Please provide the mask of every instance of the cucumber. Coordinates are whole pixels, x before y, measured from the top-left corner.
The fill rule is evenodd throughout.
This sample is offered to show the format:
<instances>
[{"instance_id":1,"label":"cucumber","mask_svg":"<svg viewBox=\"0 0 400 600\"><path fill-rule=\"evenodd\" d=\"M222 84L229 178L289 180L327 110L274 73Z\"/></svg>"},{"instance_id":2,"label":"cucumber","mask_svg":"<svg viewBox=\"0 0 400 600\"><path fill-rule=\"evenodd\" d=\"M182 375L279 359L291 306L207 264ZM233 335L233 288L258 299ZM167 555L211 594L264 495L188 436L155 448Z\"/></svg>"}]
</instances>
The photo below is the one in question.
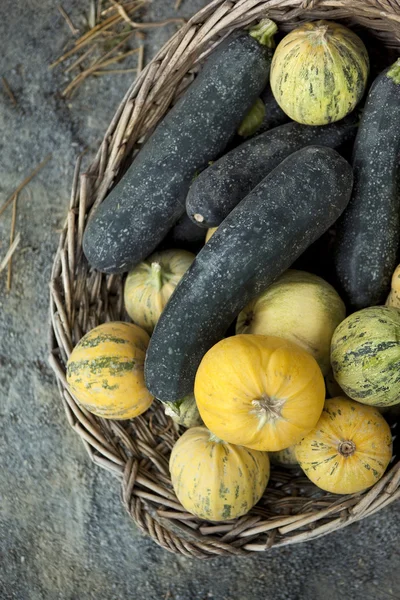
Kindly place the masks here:
<instances>
[{"instance_id":1,"label":"cucumber","mask_svg":"<svg viewBox=\"0 0 400 600\"><path fill-rule=\"evenodd\" d=\"M355 142L352 162L354 171L354 189L349 205L337 226L337 241L334 254L336 276L344 298L351 307L356 310L383 302L389 291L391 277L395 268L400 241L399 155L400 151L400 59L394 65L379 75L375 80L369 92Z\"/></svg>"},{"instance_id":2,"label":"cucumber","mask_svg":"<svg viewBox=\"0 0 400 600\"><path fill-rule=\"evenodd\" d=\"M169 112L150 137L124 176L100 206L86 228L83 243L84 252L90 264L99 270L108 273L124 272L135 266L152 252L185 211L185 199L194 174L222 152L246 113L265 86L268 77L273 49L258 43L258 37L267 45L276 29L276 25L267 19L263 31L256 34L257 40L247 33L233 34L213 52L200 73L183 96Z\"/></svg>"},{"instance_id":3,"label":"cucumber","mask_svg":"<svg viewBox=\"0 0 400 600\"><path fill-rule=\"evenodd\" d=\"M162 401L175 401L189 393L193 388L196 371L204 354L221 339L236 316L250 300L261 292L292 264L294 260L336 220L345 208L350 197L352 184L352 171L350 165L333 149L311 146L289 156L256 187L230 214L199 253L175 290L157 324L150 342L145 363L145 378L148 389Z\"/></svg>"},{"instance_id":4,"label":"cucumber","mask_svg":"<svg viewBox=\"0 0 400 600\"><path fill-rule=\"evenodd\" d=\"M209 228L218 226L230 212L249 192L283 160L291 154L309 145L317 145L331 147L336 149L355 138L358 117L354 114L341 121L324 126L312 127L292 122L273 129L248 140L219 159L201 173L192 183L186 201L186 211L193 221L204 227Z\"/></svg>"}]
</instances>

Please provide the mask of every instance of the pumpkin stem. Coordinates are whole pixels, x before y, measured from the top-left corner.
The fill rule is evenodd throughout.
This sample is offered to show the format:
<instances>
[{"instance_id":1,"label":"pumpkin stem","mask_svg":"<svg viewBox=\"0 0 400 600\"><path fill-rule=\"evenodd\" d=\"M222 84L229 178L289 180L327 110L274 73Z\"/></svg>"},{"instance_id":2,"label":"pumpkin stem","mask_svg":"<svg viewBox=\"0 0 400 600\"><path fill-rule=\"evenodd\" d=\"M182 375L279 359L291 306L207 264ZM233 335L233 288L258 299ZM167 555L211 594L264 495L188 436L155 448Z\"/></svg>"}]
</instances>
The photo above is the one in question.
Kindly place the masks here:
<instances>
[{"instance_id":1,"label":"pumpkin stem","mask_svg":"<svg viewBox=\"0 0 400 600\"><path fill-rule=\"evenodd\" d=\"M254 38L262 45L271 48L275 48L275 42L273 37L278 29L276 24L272 20L268 19L264 19L255 26L250 29L250 36Z\"/></svg>"},{"instance_id":2,"label":"pumpkin stem","mask_svg":"<svg viewBox=\"0 0 400 600\"><path fill-rule=\"evenodd\" d=\"M249 412L255 414L256 414L259 420L258 430L262 429L267 422L283 418L281 411L284 404L285 400L273 397L263 394L261 398L253 400L252 404L255 408Z\"/></svg>"},{"instance_id":3,"label":"pumpkin stem","mask_svg":"<svg viewBox=\"0 0 400 600\"><path fill-rule=\"evenodd\" d=\"M397 60L389 69L387 73L387 77L391 79L392 79L395 84L400 84L400 59L397 59Z\"/></svg>"},{"instance_id":4,"label":"pumpkin stem","mask_svg":"<svg viewBox=\"0 0 400 600\"><path fill-rule=\"evenodd\" d=\"M161 267L160 263L155 261L151 263L152 276L155 283L156 283L157 291L160 291L163 286L162 268Z\"/></svg>"},{"instance_id":5,"label":"pumpkin stem","mask_svg":"<svg viewBox=\"0 0 400 600\"><path fill-rule=\"evenodd\" d=\"M339 443L338 447L338 451L342 456L347 457L348 457L354 454L356 450L356 446L354 442L350 440L346 440Z\"/></svg>"}]
</instances>

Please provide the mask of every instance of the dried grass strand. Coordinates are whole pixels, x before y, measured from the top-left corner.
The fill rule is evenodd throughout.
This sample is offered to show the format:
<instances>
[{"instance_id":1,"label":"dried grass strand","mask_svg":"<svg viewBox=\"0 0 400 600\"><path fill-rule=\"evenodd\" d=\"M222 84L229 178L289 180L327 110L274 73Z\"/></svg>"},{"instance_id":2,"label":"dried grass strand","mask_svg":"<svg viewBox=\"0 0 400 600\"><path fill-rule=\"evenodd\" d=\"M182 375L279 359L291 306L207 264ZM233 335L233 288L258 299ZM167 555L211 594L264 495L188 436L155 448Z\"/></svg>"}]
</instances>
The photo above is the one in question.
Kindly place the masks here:
<instances>
[{"instance_id":1,"label":"dried grass strand","mask_svg":"<svg viewBox=\"0 0 400 600\"><path fill-rule=\"evenodd\" d=\"M0 217L13 200L15 195L20 193L23 188L40 172L49 161L53 155L49 154L18 186L12 193L0 209Z\"/></svg>"}]
</instances>

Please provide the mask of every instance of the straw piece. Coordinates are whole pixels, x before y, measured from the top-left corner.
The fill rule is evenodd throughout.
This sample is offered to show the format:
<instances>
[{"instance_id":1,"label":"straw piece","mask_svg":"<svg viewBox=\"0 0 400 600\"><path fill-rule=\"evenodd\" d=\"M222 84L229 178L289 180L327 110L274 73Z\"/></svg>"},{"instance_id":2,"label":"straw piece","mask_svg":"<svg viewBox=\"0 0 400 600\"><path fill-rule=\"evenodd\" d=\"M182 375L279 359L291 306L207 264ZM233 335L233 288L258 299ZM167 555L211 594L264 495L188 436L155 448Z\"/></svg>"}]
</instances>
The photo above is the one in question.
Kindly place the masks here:
<instances>
[{"instance_id":1,"label":"straw piece","mask_svg":"<svg viewBox=\"0 0 400 600\"><path fill-rule=\"evenodd\" d=\"M71 19L67 13L64 9L60 3L57 8L63 17L72 33L75 36L79 34L79 30L75 27Z\"/></svg>"},{"instance_id":2,"label":"straw piece","mask_svg":"<svg viewBox=\"0 0 400 600\"><path fill-rule=\"evenodd\" d=\"M17 102L16 98L9 85L8 82L4 76L2 76L2 80L3 86L13 105L14 106L18 105L17 104Z\"/></svg>"},{"instance_id":3,"label":"straw piece","mask_svg":"<svg viewBox=\"0 0 400 600\"><path fill-rule=\"evenodd\" d=\"M13 204L12 219L10 233L10 248L14 241L15 230L16 220L17 208L18 192L14 196ZM12 257L11 255L8 262L7 285L7 291L11 290L12 265Z\"/></svg>"},{"instance_id":4,"label":"straw piece","mask_svg":"<svg viewBox=\"0 0 400 600\"><path fill-rule=\"evenodd\" d=\"M1 262L0 265L0 273L4 270L8 263L8 262L13 255L20 241L20 234L19 231L13 242L10 246L5 256Z\"/></svg>"},{"instance_id":5,"label":"straw piece","mask_svg":"<svg viewBox=\"0 0 400 600\"><path fill-rule=\"evenodd\" d=\"M174 7L176 11L179 10L180 7L183 1L184 0L176 0L175 5L175 7Z\"/></svg>"},{"instance_id":6,"label":"straw piece","mask_svg":"<svg viewBox=\"0 0 400 600\"><path fill-rule=\"evenodd\" d=\"M34 170L30 173L9 197L0 209L0 217L6 209L11 203L13 200L15 195L19 194L19 193L37 174L44 166L48 163L52 156L50 153Z\"/></svg>"}]
</instances>

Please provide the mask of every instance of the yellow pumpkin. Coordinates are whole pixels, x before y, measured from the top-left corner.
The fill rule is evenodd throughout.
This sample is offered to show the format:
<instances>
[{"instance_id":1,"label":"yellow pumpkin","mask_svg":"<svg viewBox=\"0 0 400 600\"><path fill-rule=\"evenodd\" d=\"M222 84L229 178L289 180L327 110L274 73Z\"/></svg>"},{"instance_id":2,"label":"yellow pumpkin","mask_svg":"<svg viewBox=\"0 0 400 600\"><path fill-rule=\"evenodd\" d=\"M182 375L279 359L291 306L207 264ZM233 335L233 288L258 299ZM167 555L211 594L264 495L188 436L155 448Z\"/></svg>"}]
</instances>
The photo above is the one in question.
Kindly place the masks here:
<instances>
[{"instance_id":1,"label":"yellow pumpkin","mask_svg":"<svg viewBox=\"0 0 400 600\"><path fill-rule=\"evenodd\" d=\"M209 228L207 231L206 237L205 239L205 243L207 243L212 236L214 234L218 227L212 227L214 228Z\"/></svg>"},{"instance_id":2,"label":"yellow pumpkin","mask_svg":"<svg viewBox=\"0 0 400 600\"><path fill-rule=\"evenodd\" d=\"M276 452L270 452L269 457L272 464L279 466L287 467L291 467L298 466L298 462L296 456L295 450L297 449L295 445Z\"/></svg>"},{"instance_id":3,"label":"yellow pumpkin","mask_svg":"<svg viewBox=\"0 0 400 600\"><path fill-rule=\"evenodd\" d=\"M127 276L124 292L124 299L127 312L134 322L151 334L172 293L184 274L193 262L195 255L185 250L164 250L155 253L134 268Z\"/></svg>"},{"instance_id":4,"label":"yellow pumpkin","mask_svg":"<svg viewBox=\"0 0 400 600\"><path fill-rule=\"evenodd\" d=\"M306 125L324 125L341 119L353 110L364 94L369 71L369 60L367 51L362 41L353 31L342 25L331 21L322 20L305 23L292 31L281 40L275 51L271 65L270 82L273 95L282 109L291 119Z\"/></svg>"},{"instance_id":5,"label":"yellow pumpkin","mask_svg":"<svg viewBox=\"0 0 400 600\"><path fill-rule=\"evenodd\" d=\"M388 297L386 303L387 306L395 307L400 309L400 265L398 265L393 274L391 282L391 289Z\"/></svg>"},{"instance_id":6,"label":"yellow pumpkin","mask_svg":"<svg viewBox=\"0 0 400 600\"><path fill-rule=\"evenodd\" d=\"M200 414L206 426L218 437L232 443L263 451L278 451L296 443L316 425L324 405L325 393L324 379L315 359L298 345L283 339L258 335L238 335L224 339L211 348L202 359L195 378L195 396Z\"/></svg>"},{"instance_id":7,"label":"yellow pumpkin","mask_svg":"<svg viewBox=\"0 0 400 600\"><path fill-rule=\"evenodd\" d=\"M172 450L169 464L172 483L177 497L186 510L202 519L213 521L221 521L235 518L244 515L256 504L263 494L268 482L270 470L268 454L233 445L217 438L204 427L194 427L186 431L178 440Z\"/></svg>"},{"instance_id":8,"label":"yellow pumpkin","mask_svg":"<svg viewBox=\"0 0 400 600\"><path fill-rule=\"evenodd\" d=\"M374 407L363 405L349 399L339 397L327 400L318 425L296 445L296 457L301 467L309 479L323 490L338 494L349 494L362 491L372 486L383 476L392 456L392 439L390 429L384 418Z\"/></svg>"},{"instance_id":9,"label":"yellow pumpkin","mask_svg":"<svg viewBox=\"0 0 400 600\"><path fill-rule=\"evenodd\" d=\"M238 316L236 332L275 336L287 339L298 344L313 355L317 361L324 375L330 370L330 347L332 336L338 324L346 318L345 305L333 287L323 279L313 274L296 270L288 270L271 285L248 304Z\"/></svg>"},{"instance_id":10,"label":"yellow pumpkin","mask_svg":"<svg viewBox=\"0 0 400 600\"><path fill-rule=\"evenodd\" d=\"M147 410L153 401L153 397L147 389L144 380L144 360L149 341L149 336L145 331L133 324L122 322L112 322L103 324L93 329L84 336L74 348L69 358L67 366L67 381L72 392L79 403L89 411L98 416L111 419L127 419L135 417Z\"/></svg>"}]
</instances>

